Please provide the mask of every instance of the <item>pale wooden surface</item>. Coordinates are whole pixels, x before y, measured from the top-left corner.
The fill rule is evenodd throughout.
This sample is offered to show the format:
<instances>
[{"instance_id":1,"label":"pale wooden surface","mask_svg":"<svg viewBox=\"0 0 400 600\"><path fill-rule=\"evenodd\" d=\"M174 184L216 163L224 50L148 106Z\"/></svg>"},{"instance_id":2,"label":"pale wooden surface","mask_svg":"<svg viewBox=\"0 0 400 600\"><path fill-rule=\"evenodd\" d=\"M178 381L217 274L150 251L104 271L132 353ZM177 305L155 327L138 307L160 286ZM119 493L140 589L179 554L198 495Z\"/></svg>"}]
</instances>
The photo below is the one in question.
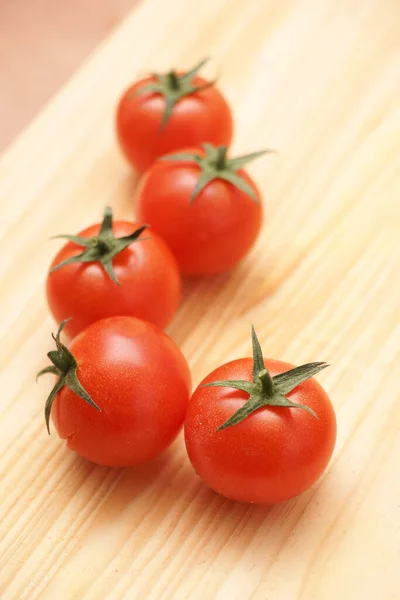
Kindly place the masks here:
<instances>
[{"instance_id":1,"label":"pale wooden surface","mask_svg":"<svg viewBox=\"0 0 400 600\"><path fill-rule=\"evenodd\" d=\"M306 600L400 599L399 555L400 551L400 411L398 377L400 292L399 267L400 4L395 0L307 0L289 1L231 0L175 1L145 0L1 160L0 167L2 217L1 222L1 432L2 470L0 535L2 600L108 600L131 599ZM314 488L297 499L271 508L236 505L210 492L192 472L181 437L170 451L151 464L123 471L91 466L67 451L55 435L48 439L41 412L50 381L33 382L36 371L44 364L53 325L46 309L43 286L47 265L58 244L47 239L58 231L74 231L100 217L104 203L112 203L118 215L129 215L134 180L115 146L111 114L119 92L136 72L173 65L188 66L210 52L222 70L221 85L234 105L238 122L235 149L244 152L267 146L280 150L276 158L257 161L251 168L265 196L267 219L262 237L251 255L234 274L186 285L184 304L169 331L191 361L195 383L220 362L250 353L249 324L254 322L267 355L295 362L326 359L333 367L318 377L331 395L337 411L339 431L336 451L328 472Z\"/></svg>"}]
</instances>

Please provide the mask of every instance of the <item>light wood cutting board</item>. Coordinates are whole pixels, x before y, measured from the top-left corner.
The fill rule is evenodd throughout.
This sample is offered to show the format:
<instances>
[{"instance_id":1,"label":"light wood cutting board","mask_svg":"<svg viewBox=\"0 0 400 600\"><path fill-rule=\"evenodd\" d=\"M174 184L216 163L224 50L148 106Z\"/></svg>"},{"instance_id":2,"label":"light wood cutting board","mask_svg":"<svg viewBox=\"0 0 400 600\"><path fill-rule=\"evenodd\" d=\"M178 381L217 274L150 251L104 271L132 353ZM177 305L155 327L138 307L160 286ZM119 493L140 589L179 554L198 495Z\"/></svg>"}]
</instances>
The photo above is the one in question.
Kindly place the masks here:
<instances>
[{"instance_id":1,"label":"light wood cutting board","mask_svg":"<svg viewBox=\"0 0 400 600\"><path fill-rule=\"evenodd\" d=\"M398 384L400 291L399 235L400 231L400 3L396 0L284 0L280 2L253 0L145 0L84 66L0 161L1 218L0 222L1 438L0 596L2 600L168 600L315 600L400 599L400 401ZM250 323L256 326L266 355L297 363L324 359L333 366L318 377L333 399L338 418L338 444L328 471L313 489L292 501L269 508L233 504L208 490L194 474L186 456L182 437L159 459L135 469L119 470L92 466L69 452L55 434L49 438L44 427L43 402L52 382L33 378L44 363L54 325L47 311L43 284L48 264L59 243L48 238L61 231L73 232L100 218L105 204L112 203L117 217L131 216L135 179L115 146L112 116L117 97L129 80L148 70L189 67L206 54L213 56L221 73L220 84L237 114L234 151L243 153L270 146L280 153L257 161L250 168L265 197L266 221L261 237L250 257L232 274L186 284L183 304L169 331L189 359L195 384L219 363L250 353Z\"/></svg>"}]
</instances>

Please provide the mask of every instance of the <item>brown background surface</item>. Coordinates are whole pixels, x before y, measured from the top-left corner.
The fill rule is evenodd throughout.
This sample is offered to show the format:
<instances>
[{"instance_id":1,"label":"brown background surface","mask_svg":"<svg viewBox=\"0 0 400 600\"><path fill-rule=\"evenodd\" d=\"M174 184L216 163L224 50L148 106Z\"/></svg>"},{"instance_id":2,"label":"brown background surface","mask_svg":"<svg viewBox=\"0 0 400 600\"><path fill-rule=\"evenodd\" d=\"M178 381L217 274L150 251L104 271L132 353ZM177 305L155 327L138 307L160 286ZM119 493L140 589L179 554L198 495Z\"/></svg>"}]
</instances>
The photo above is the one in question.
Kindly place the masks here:
<instances>
[{"instance_id":1,"label":"brown background surface","mask_svg":"<svg viewBox=\"0 0 400 600\"><path fill-rule=\"evenodd\" d=\"M0 120L0 151L4 149L31 119L58 88L74 71L89 53L113 28L127 12L131 8L136 4L137 0L69 0L65 2L57 0L0 0L0 111L2 116Z\"/></svg>"}]
</instances>

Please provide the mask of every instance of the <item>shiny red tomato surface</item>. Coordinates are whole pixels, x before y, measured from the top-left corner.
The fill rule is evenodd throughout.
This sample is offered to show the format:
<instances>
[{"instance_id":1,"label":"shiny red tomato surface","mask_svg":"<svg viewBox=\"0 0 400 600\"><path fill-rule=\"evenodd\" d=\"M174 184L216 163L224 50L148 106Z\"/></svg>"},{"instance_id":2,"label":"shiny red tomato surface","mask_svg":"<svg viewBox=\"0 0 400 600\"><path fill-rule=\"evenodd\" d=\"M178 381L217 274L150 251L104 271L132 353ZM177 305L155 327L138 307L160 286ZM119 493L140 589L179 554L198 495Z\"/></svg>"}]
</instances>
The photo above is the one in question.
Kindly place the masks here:
<instances>
[{"instance_id":1,"label":"shiny red tomato surface","mask_svg":"<svg viewBox=\"0 0 400 600\"><path fill-rule=\"evenodd\" d=\"M113 259L112 264L119 286L111 279L100 262L77 263L69 264L48 275L46 284L48 304L57 323L61 323L64 319L71 318L65 327L65 333L72 338L93 322L107 317L119 315L134 316L151 322L163 329L169 323L179 306L181 294L181 284L179 272L175 259L162 239L149 228L134 242ZM51 264L51 268L68 258L82 252L82 247L69 241L57 254ZM141 226L136 223L121 221L115 221L112 228L114 235L120 237L130 234ZM79 236L90 237L97 235L100 229L100 223L82 230Z\"/></svg>"},{"instance_id":2,"label":"shiny red tomato surface","mask_svg":"<svg viewBox=\"0 0 400 600\"><path fill-rule=\"evenodd\" d=\"M53 403L51 415L59 436L65 439L68 447L90 461L104 465L117 466L130 466L149 460L157 455L171 444L182 426L190 392L190 373L186 360L174 342L154 325L132 317L114 317L93 323L73 340L69 348L78 364L77 375L80 382L101 412L92 407L65 386L58 393Z\"/></svg>"},{"instance_id":3,"label":"shiny red tomato surface","mask_svg":"<svg viewBox=\"0 0 400 600\"><path fill-rule=\"evenodd\" d=\"M233 268L249 251L255 242L261 227L263 210L261 196L254 182L242 168L237 173L252 189L258 200L254 201L251 197L227 181L220 179L212 180L192 201L192 195L201 173L200 167L196 163L185 161L170 161L166 159L157 161L143 176L139 183L135 196L135 207L137 218L149 222L156 233L163 238L175 256L182 273L189 275L213 275ZM202 149L197 148L183 151L201 155L205 153Z\"/></svg>"},{"instance_id":4,"label":"shiny red tomato surface","mask_svg":"<svg viewBox=\"0 0 400 600\"><path fill-rule=\"evenodd\" d=\"M336 417L329 398L319 383L313 378L302 383L286 396L293 402L306 405L316 412L318 419L303 409L278 406L266 406L255 411L238 424L219 431L216 430L241 407L249 397L245 392L227 387L201 387L206 383L221 380L252 380L253 359L246 358L230 362L218 368L207 376L195 391L190 401L185 421L185 439L189 457L198 475L214 490L230 499L250 503L271 504L292 498L305 491L319 478L326 468L333 452L336 438ZM265 359L265 365L272 376L291 369L292 365L280 361Z\"/></svg>"},{"instance_id":5,"label":"shiny red tomato surface","mask_svg":"<svg viewBox=\"0 0 400 600\"><path fill-rule=\"evenodd\" d=\"M165 126L161 126L163 116L166 106L165 98L160 94L148 91L140 92L141 88L155 82L155 77L148 77L136 82L123 95L117 108L116 121L117 136L121 147L127 159L137 171L143 172L160 156L183 147L196 146L204 142L227 146L231 143L233 126L231 111L226 101L215 85L183 97L176 103ZM197 75L193 80L194 86L203 86L208 82Z\"/></svg>"}]
</instances>

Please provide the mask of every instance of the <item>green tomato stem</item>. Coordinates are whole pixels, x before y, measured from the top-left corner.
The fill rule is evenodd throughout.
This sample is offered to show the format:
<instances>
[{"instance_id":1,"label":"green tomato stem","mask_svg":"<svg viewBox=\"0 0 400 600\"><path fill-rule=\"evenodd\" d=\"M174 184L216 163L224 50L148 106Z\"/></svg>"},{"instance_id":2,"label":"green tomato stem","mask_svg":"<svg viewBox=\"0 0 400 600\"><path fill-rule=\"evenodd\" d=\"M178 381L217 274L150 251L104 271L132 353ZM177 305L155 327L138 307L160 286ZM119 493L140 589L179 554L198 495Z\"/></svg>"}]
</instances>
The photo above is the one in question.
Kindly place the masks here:
<instances>
[{"instance_id":1,"label":"green tomato stem","mask_svg":"<svg viewBox=\"0 0 400 600\"><path fill-rule=\"evenodd\" d=\"M229 419L218 427L217 431L223 430L240 423L255 411L266 406L301 409L307 411L315 418L319 418L312 408L305 405L293 402L286 396L299 385L330 365L323 362L308 363L271 377L265 366L262 350L254 328L252 326L253 360L252 381L244 380L225 380L215 381L205 384L206 387L229 387L240 390L248 394L248 399Z\"/></svg>"},{"instance_id":2,"label":"green tomato stem","mask_svg":"<svg viewBox=\"0 0 400 600\"><path fill-rule=\"evenodd\" d=\"M259 374L258 377L261 383L262 391L264 395L268 398L269 398L273 397L274 393L274 386L273 381L270 374L267 369L263 369Z\"/></svg>"},{"instance_id":3,"label":"green tomato stem","mask_svg":"<svg viewBox=\"0 0 400 600\"><path fill-rule=\"evenodd\" d=\"M81 236L67 235L55 236L67 239L85 248L80 254L74 255L54 266L51 271L52 272L59 270L67 265L76 263L99 262L103 266L105 271L114 282L118 284L113 268L112 262L115 257L126 248L136 241L143 241L139 239L141 234L149 225L144 225L133 232L129 235L118 238L114 237L112 229L112 210L107 206L104 212L103 220L99 234L90 238Z\"/></svg>"},{"instance_id":4,"label":"green tomato stem","mask_svg":"<svg viewBox=\"0 0 400 600\"><path fill-rule=\"evenodd\" d=\"M215 166L218 172L219 171L225 169L226 165L227 151L227 147L225 146L221 146L217 148L217 155L216 159Z\"/></svg>"},{"instance_id":5,"label":"green tomato stem","mask_svg":"<svg viewBox=\"0 0 400 600\"><path fill-rule=\"evenodd\" d=\"M171 71L167 73L168 83L171 89L175 91L179 91L180 85L179 78L174 70L171 70Z\"/></svg>"},{"instance_id":6,"label":"green tomato stem","mask_svg":"<svg viewBox=\"0 0 400 600\"><path fill-rule=\"evenodd\" d=\"M97 249L98 250L100 254L105 254L111 250L111 246L103 239L97 236L94 236L91 241L92 247Z\"/></svg>"}]
</instances>

